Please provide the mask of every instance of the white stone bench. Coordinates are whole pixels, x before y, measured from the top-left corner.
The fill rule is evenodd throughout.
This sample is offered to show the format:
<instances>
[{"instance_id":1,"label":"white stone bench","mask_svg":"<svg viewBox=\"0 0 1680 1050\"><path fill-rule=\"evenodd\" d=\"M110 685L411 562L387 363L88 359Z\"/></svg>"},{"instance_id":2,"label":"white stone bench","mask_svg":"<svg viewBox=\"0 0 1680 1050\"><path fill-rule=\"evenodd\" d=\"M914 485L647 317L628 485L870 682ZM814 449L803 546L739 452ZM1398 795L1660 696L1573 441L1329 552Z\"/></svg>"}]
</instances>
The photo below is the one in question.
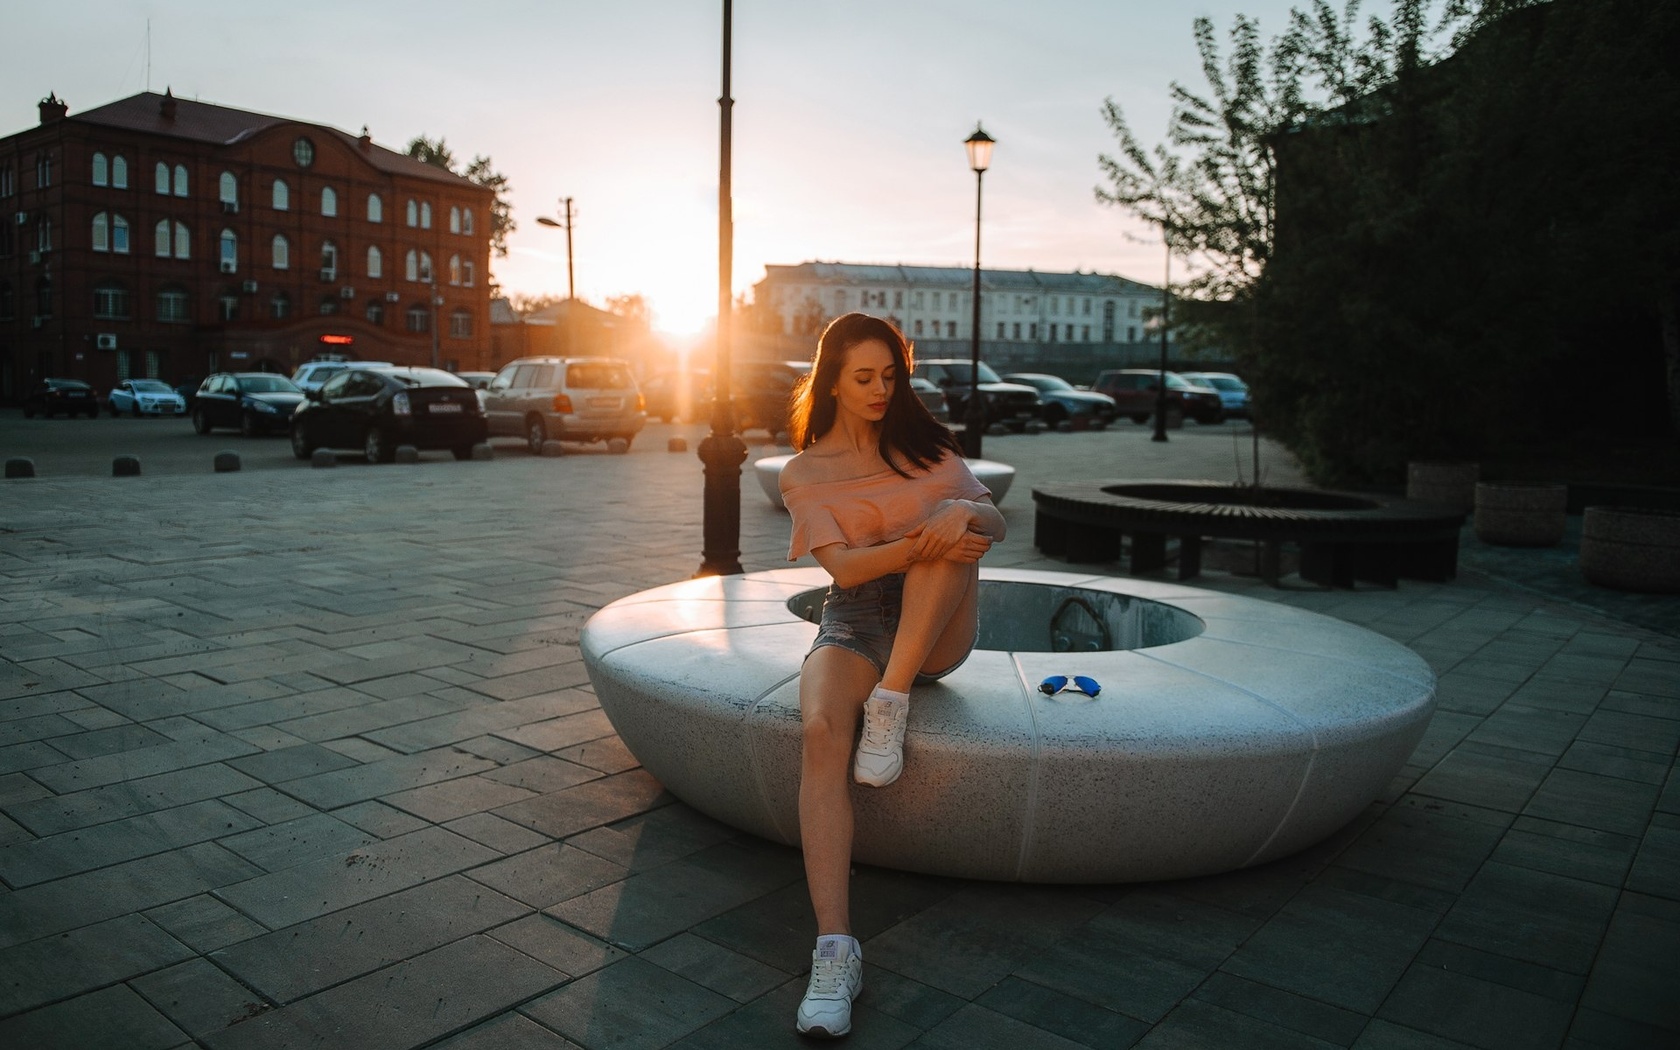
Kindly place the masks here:
<instances>
[{"instance_id":1,"label":"white stone bench","mask_svg":"<svg viewBox=\"0 0 1680 1050\"><path fill-rule=\"evenodd\" d=\"M853 855L861 862L949 876L1040 882L1141 881L1202 875L1263 863L1303 849L1345 825L1385 790L1421 738L1434 706L1435 676L1416 653L1367 629L1290 607L1168 583L1022 570L982 570L982 644L956 672L913 693L904 775L887 789L853 788L857 824ZM782 843L797 845L800 738L797 678L829 578L821 569L790 569L687 581L631 595L601 609L585 625L580 646L600 703L630 751L677 797L720 821ZM1070 692L1046 697L1036 685L1050 674L1089 674L1104 687L1095 700ZM1102 651L1048 652L1054 643L1087 649L1104 641L1117 648Z\"/></svg>"},{"instance_id":2,"label":"white stone bench","mask_svg":"<svg viewBox=\"0 0 1680 1050\"><path fill-rule=\"evenodd\" d=\"M996 461L980 459L967 461L969 467L979 481L989 489L994 504L1001 504L1014 479L1015 467ZM760 458L752 464L763 492L778 509L786 509L781 494L779 484L781 471L792 457L792 453Z\"/></svg>"}]
</instances>

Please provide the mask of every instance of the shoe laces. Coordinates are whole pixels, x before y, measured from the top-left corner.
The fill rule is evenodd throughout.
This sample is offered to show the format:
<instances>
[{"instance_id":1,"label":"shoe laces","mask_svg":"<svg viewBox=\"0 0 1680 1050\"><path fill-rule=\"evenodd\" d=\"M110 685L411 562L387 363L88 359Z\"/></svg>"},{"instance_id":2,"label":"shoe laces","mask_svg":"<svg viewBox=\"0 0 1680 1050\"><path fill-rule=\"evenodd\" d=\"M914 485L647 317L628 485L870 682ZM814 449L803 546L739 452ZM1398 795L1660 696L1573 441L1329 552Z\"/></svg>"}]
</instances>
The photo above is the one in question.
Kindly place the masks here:
<instances>
[{"instance_id":1,"label":"shoe laces","mask_svg":"<svg viewBox=\"0 0 1680 1050\"><path fill-rule=\"evenodd\" d=\"M846 960L834 959L820 959L813 962L807 996L821 998L837 998L849 984Z\"/></svg>"},{"instance_id":2,"label":"shoe laces","mask_svg":"<svg viewBox=\"0 0 1680 1050\"><path fill-rule=\"evenodd\" d=\"M867 710L863 728L863 743L869 748L876 749L890 745L894 732L896 721L894 717L894 704L879 704Z\"/></svg>"}]
</instances>

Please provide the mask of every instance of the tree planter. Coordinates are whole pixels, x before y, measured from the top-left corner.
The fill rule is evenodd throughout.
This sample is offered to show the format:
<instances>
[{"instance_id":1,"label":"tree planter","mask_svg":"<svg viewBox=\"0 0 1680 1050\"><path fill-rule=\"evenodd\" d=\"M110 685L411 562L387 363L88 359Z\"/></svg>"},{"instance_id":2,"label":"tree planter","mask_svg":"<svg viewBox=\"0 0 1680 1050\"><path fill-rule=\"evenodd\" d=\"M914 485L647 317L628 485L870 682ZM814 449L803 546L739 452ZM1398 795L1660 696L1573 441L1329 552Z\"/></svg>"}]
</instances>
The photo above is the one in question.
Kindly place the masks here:
<instances>
[{"instance_id":1,"label":"tree planter","mask_svg":"<svg viewBox=\"0 0 1680 1050\"><path fill-rule=\"evenodd\" d=\"M1421 461L1408 463L1406 499L1442 505L1466 512L1472 509L1475 499L1475 491L1479 478L1479 464L1474 462L1440 462Z\"/></svg>"},{"instance_id":2,"label":"tree planter","mask_svg":"<svg viewBox=\"0 0 1680 1050\"><path fill-rule=\"evenodd\" d=\"M1661 593L1680 593L1680 512L1659 510L1615 507L1588 507L1584 509L1579 561L1583 575L1589 583L1613 589Z\"/></svg>"},{"instance_id":3,"label":"tree planter","mask_svg":"<svg viewBox=\"0 0 1680 1050\"><path fill-rule=\"evenodd\" d=\"M1562 484L1481 482L1475 486L1474 530L1479 540L1493 545L1543 547L1556 545L1562 540L1566 526L1567 486Z\"/></svg>"}]
</instances>

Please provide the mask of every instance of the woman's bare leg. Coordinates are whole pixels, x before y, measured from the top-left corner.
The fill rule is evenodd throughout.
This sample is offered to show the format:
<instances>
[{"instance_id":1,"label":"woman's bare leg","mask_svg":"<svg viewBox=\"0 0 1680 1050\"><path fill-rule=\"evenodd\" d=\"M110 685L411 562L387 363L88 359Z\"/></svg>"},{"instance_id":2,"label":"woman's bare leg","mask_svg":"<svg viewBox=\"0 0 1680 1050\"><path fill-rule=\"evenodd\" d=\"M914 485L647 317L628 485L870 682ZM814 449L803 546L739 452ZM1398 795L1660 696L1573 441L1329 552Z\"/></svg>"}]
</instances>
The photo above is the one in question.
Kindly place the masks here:
<instances>
[{"instance_id":1,"label":"woman's bare leg","mask_svg":"<svg viewBox=\"0 0 1680 1050\"><path fill-rule=\"evenodd\" d=\"M899 624L881 686L896 692L908 692L918 672L944 670L958 663L973 646L977 621L978 564L943 560L913 563L906 572Z\"/></svg>"},{"instance_id":2,"label":"woman's bare leg","mask_svg":"<svg viewBox=\"0 0 1680 1050\"><path fill-rule=\"evenodd\" d=\"M802 725L802 759L799 798L800 834L808 887L819 934L849 933L849 872L853 834L853 816L849 783L855 738L864 703L878 678L874 665L860 655L835 646L823 646L809 654L802 669L799 688Z\"/></svg>"}]
</instances>

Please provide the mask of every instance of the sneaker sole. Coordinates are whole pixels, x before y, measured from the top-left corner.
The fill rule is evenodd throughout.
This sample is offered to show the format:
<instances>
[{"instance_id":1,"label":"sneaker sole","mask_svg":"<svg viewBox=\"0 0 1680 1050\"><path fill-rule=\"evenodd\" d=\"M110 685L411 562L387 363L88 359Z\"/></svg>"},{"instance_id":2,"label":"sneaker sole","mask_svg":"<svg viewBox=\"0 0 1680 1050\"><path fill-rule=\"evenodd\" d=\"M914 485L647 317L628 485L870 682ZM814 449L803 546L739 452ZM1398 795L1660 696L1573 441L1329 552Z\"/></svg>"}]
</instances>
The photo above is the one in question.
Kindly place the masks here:
<instances>
[{"instance_id":1,"label":"sneaker sole","mask_svg":"<svg viewBox=\"0 0 1680 1050\"><path fill-rule=\"evenodd\" d=\"M853 774L853 781L861 785L879 788L888 786L896 782L902 774L902 768L894 772L890 778L878 780L859 775L855 768Z\"/></svg>"},{"instance_id":2,"label":"sneaker sole","mask_svg":"<svg viewBox=\"0 0 1680 1050\"><path fill-rule=\"evenodd\" d=\"M796 1026L797 1032L802 1035L812 1037L833 1039L843 1037L850 1033L850 1026L836 1031L832 1031L820 1025L813 1025L808 1028Z\"/></svg>"}]
</instances>

